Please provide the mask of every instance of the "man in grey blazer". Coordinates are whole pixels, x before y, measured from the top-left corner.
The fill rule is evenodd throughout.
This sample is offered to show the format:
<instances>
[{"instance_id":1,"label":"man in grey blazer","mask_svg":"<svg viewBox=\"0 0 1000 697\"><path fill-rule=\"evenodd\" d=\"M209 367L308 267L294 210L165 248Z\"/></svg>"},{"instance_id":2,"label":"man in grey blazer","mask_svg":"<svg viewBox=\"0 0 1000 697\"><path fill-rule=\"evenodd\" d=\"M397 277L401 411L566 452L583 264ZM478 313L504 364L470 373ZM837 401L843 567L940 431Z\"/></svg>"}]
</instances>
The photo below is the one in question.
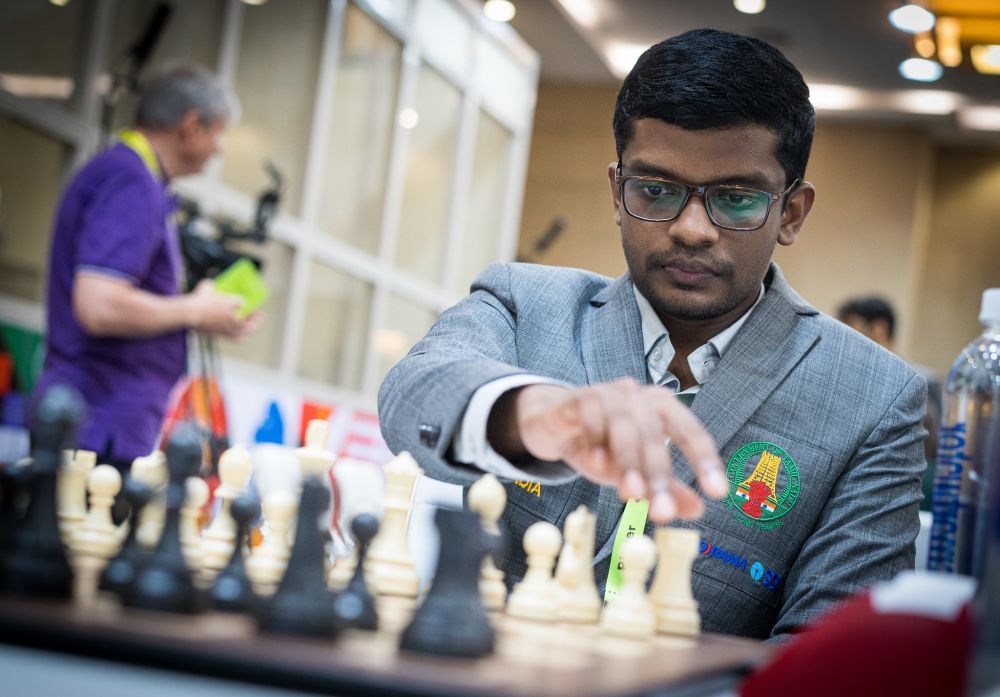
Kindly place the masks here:
<instances>
[{"instance_id":1,"label":"man in grey blazer","mask_svg":"<svg viewBox=\"0 0 1000 697\"><path fill-rule=\"evenodd\" d=\"M447 312L386 378L379 395L382 432L393 451L409 450L432 478L467 485L489 470L505 480L509 503L504 514L508 581L517 581L526 569L521 539L527 526L542 519L560 525L581 502L598 514L594 572L602 590L608 580L614 542L628 524L695 526L703 539L692 578L705 630L763 638L783 635L808 623L845 596L913 566L923 456L925 383L901 360L811 307L789 286L771 257L775 244L792 245L813 203L815 188L804 178L815 118L802 77L780 52L761 40L702 29L666 40L645 52L621 87L613 120L619 162L609 167L608 178L629 272L615 280L584 271L522 264L492 265L478 276L468 297ZM628 497L648 501L648 515L638 503L622 503Z\"/></svg>"}]
</instances>

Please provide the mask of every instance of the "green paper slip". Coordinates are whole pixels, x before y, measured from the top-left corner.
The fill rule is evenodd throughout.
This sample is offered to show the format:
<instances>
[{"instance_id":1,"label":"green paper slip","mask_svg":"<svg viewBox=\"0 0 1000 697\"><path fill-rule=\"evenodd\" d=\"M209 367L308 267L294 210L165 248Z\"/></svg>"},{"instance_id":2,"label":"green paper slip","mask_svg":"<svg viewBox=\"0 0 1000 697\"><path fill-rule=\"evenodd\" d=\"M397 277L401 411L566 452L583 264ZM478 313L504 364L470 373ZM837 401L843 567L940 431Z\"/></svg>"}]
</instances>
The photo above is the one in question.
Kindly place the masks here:
<instances>
[{"instance_id":1,"label":"green paper slip","mask_svg":"<svg viewBox=\"0 0 1000 697\"><path fill-rule=\"evenodd\" d=\"M260 307L270 297L270 292L257 268L250 259L243 257L228 267L214 279L214 284L217 290L221 292L240 296L244 299L244 303L238 311L238 316L242 318L247 317Z\"/></svg>"}]
</instances>

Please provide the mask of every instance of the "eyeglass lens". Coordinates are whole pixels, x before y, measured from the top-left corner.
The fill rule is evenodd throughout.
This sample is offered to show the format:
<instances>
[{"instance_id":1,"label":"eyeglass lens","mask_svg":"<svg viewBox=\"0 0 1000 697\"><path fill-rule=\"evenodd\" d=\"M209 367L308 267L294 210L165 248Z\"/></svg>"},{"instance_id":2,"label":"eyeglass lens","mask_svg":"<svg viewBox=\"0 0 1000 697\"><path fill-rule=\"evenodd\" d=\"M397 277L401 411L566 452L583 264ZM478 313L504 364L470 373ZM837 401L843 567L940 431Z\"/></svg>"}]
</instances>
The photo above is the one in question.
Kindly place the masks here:
<instances>
[{"instance_id":1,"label":"eyeglass lens","mask_svg":"<svg viewBox=\"0 0 1000 697\"><path fill-rule=\"evenodd\" d=\"M766 219L771 199L770 195L766 192L738 187L714 186L706 188L705 197L707 212L714 223L723 227L750 228L762 225ZM645 219L656 220L670 220L678 215L687 198L687 188L682 185L660 180L630 178L625 181L624 192L626 209L632 214Z\"/></svg>"}]
</instances>

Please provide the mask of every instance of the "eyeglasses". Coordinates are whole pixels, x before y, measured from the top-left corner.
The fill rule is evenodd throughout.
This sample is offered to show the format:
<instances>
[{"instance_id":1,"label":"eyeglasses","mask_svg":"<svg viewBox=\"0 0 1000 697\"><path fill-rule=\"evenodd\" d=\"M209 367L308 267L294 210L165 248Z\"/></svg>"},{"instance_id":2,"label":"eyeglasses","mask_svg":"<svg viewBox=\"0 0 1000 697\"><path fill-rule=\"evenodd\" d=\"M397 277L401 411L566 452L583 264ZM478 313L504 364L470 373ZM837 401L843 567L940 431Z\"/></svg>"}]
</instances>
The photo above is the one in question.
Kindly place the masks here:
<instances>
[{"instance_id":1,"label":"eyeglasses","mask_svg":"<svg viewBox=\"0 0 1000 697\"><path fill-rule=\"evenodd\" d=\"M621 190L621 198L626 211L631 217L650 222L666 222L674 220L681 214L692 193L696 193L702 197L708 217L719 228L738 231L751 231L759 229L765 225L773 203L790 193L800 180L794 180L790 186L779 194L735 185L713 185L695 186L656 177L632 176L622 177L620 164L616 178Z\"/></svg>"}]
</instances>

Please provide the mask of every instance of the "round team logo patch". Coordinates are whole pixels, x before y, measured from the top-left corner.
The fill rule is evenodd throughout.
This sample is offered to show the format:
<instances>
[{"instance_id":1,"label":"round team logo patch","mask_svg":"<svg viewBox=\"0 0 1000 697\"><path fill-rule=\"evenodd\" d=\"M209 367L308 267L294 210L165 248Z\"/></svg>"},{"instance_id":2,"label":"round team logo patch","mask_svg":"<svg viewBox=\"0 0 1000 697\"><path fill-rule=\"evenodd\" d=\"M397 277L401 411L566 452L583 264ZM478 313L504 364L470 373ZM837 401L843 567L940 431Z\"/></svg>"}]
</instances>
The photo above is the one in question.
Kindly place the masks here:
<instances>
[{"instance_id":1,"label":"round team logo patch","mask_svg":"<svg viewBox=\"0 0 1000 697\"><path fill-rule=\"evenodd\" d=\"M746 444L737 450L730 459L726 471L729 484L729 491L726 502L736 518L748 526L755 526L761 529L772 529L783 524L782 518L791 510L797 500L800 489L799 473L795 461L787 452L775 444L761 441Z\"/></svg>"}]
</instances>

